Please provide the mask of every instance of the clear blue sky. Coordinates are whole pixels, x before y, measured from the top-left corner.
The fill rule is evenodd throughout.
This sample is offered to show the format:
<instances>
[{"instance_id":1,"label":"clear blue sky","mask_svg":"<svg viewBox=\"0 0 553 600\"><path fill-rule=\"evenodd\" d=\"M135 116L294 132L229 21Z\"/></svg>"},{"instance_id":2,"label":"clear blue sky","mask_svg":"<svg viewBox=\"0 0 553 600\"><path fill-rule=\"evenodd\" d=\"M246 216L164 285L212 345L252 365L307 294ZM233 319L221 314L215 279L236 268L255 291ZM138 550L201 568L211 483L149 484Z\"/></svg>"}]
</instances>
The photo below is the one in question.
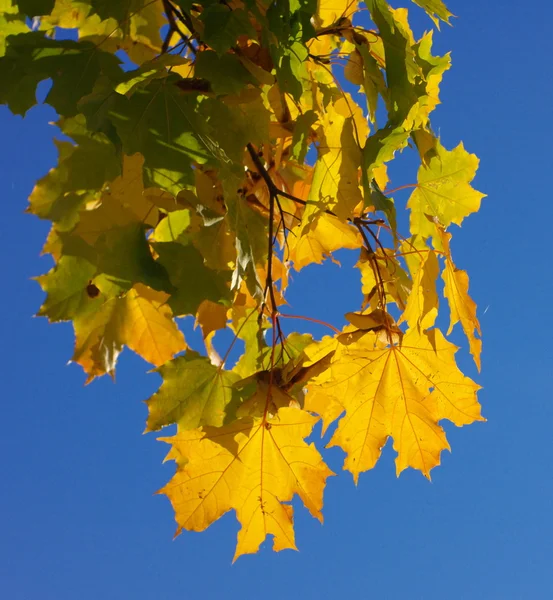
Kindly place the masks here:
<instances>
[{"instance_id":1,"label":"clear blue sky","mask_svg":"<svg viewBox=\"0 0 553 600\"><path fill-rule=\"evenodd\" d=\"M38 256L48 225L23 213L33 182L55 164L53 112L41 106L32 109L24 120L0 107L0 196L2 200L2 376L0 380L4 427L0 439L0 597L12 600L84 600L196 598L277 599L549 599L553 598L553 358L548 311L553 293L551 177L553 173L553 80L551 42L552 4L542 0L525 9L512 0L493 2L451 0L448 5L460 18L436 37L440 50L453 49L453 69L447 74L434 122L448 148L461 140L482 159L476 186L488 194L481 211L454 233L456 262L471 275L471 290L479 306L484 338L481 403L488 422L459 429L445 424L453 453L444 453L442 466L434 470L432 484L411 470L396 479L389 445L376 469L362 476L356 489L348 473L341 473L342 454L334 449L326 453L331 467L341 475L329 480L325 501L325 523L322 527L298 506L295 521L300 552L273 553L267 543L258 555L242 557L231 567L237 524L231 513L201 534L186 533L173 541L174 519L167 499L152 494L171 476L173 464L161 464L167 448L152 435L142 436L147 407L142 403L158 386L158 376L146 374L146 364L126 350L121 359L115 386L107 377L83 388L84 376L77 365L66 366L74 343L70 324L53 325L33 316L44 297L32 277L49 269L50 259ZM334 322L358 300L357 278L346 267L352 260L345 256L343 270L331 266L332 280L315 267L296 277L290 298L294 312L313 315ZM458 355L462 368L477 375L465 350Z\"/></svg>"}]
</instances>

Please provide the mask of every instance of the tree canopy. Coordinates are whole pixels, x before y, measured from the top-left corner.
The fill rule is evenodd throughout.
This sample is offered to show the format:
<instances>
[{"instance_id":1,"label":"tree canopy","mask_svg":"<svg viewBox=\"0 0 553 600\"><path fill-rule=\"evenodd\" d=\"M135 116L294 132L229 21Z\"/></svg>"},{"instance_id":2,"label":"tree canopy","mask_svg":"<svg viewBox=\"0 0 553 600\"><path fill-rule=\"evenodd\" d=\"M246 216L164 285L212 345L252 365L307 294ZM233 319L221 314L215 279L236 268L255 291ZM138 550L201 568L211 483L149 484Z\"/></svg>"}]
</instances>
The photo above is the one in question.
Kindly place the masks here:
<instances>
[{"instance_id":1,"label":"tree canopy","mask_svg":"<svg viewBox=\"0 0 553 600\"><path fill-rule=\"evenodd\" d=\"M50 81L46 102L59 114L58 164L33 187L28 212L53 223L43 250L53 257L54 268L37 279L47 297L37 313L52 322L71 321L75 332L74 362L82 366L88 382L107 373L114 377L118 358L125 345L154 366L164 381L148 402L147 432L176 424L176 434L164 438L177 471L162 491L173 505L179 530L201 531L233 508L241 525L235 556L255 552L269 534L275 550L296 548L291 500L297 494L312 515L321 521L326 479L334 474L323 460L321 444L306 441L318 420L333 432L327 444L345 450L344 468L355 477L375 466L389 437L393 439L397 474L410 466L428 477L449 445L440 420L462 426L483 419L477 399L478 385L459 370L455 358L457 347L447 338L459 323L476 366L480 369L480 329L466 271L457 268L450 251L451 232L478 208L484 195L471 186L479 161L462 146L445 148L429 121L451 58L432 54L433 34L453 17L441 0L414 0L413 10L426 11L431 29L417 39L410 26L407 7L393 8L383 0L205 0L0 0L0 101L19 116L35 105L37 84ZM341 248L355 253L363 303L354 300L341 329L327 323L328 335L319 340L301 331L285 335L282 323L289 315L286 298L290 272L328 261ZM388 165L410 153L419 163L416 181L389 182ZM175 318L193 316L202 333L204 349L190 348ZM436 326L439 309L450 312L446 334ZM214 338L224 330L231 331L231 344L221 349ZM229 359L238 343L245 349L234 365Z\"/></svg>"}]
</instances>

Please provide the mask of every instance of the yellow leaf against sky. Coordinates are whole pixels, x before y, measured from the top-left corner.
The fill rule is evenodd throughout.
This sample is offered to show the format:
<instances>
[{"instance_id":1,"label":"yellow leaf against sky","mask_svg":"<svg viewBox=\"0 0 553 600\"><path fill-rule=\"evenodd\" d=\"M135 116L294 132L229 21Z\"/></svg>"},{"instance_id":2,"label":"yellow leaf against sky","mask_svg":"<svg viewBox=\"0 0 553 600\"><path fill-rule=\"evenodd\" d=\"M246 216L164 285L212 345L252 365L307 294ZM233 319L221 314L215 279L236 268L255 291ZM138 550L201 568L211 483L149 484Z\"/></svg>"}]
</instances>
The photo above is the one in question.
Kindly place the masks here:
<instances>
[{"instance_id":1,"label":"yellow leaf against sky","mask_svg":"<svg viewBox=\"0 0 553 600\"><path fill-rule=\"evenodd\" d=\"M407 274L400 264L395 255L396 251L386 248L377 248L375 254L369 254L366 250L362 250L360 258L356 266L360 271L361 275L362 291L365 296L365 303L375 308L379 300L385 300L380 296L385 296L386 302L395 302L400 309L404 310L411 287L411 282Z\"/></svg>"},{"instance_id":2,"label":"yellow leaf against sky","mask_svg":"<svg viewBox=\"0 0 553 600\"><path fill-rule=\"evenodd\" d=\"M169 295L155 291L141 284L137 284L127 294L103 301L101 296L92 301L89 309L80 313L73 319L76 337L74 354L72 360L82 366L88 376L87 383L96 377L107 373L113 376L118 355L125 344L147 361L158 367L186 348L184 337L172 317L171 311L166 302Z\"/></svg>"},{"instance_id":3,"label":"yellow leaf against sky","mask_svg":"<svg viewBox=\"0 0 553 600\"><path fill-rule=\"evenodd\" d=\"M409 198L408 206L411 210L410 226L412 235L420 234L425 239L435 234L435 227L432 221L435 220L446 229L451 223L460 225L465 217L479 209L481 200L485 195L473 188L470 184L475 175L479 163L479 159L465 150L462 143L450 151L445 149L438 140L435 147L435 154L429 160L427 165L421 165L418 172L418 185Z\"/></svg>"},{"instance_id":4,"label":"yellow leaf against sky","mask_svg":"<svg viewBox=\"0 0 553 600\"><path fill-rule=\"evenodd\" d=\"M330 209L340 218L350 217L354 209L363 199L361 192L359 178L361 162L361 150L359 145L367 138L368 126L360 108L354 103L341 97L327 108L318 131L319 138L318 154L319 158L316 164L308 200L324 209ZM313 207L307 207L304 219L311 216L317 210Z\"/></svg>"},{"instance_id":5,"label":"yellow leaf against sky","mask_svg":"<svg viewBox=\"0 0 553 600\"><path fill-rule=\"evenodd\" d=\"M172 479L160 492L168 496L173 506L178 527L177 534L182 530L202 531L229 510L234 509L241 525L234 560L243 554L255 553L269 534L273 535L273 550L296 549L293 525L293 509L289 504L295 493L299 496L312 515L322 522L323 493L327 477L333 475L324 462L313 444L306 444L304 440L311 432L317 418L295 408L281 408L273 418L261 419L242 418L227 426L218 428L206 427L200 430L183 431L171 438L162 438L173 446L167 458L177 461L177 471Z\"/></svg>"},{"instance_id":6,"label":"yellow leaf against sky","mask_svg":"<svg viewBox=\"0 0 553 600\"><path fill-rule=\"evenodd\" d=\"M450 325L447 333L450 334L455 324L460 322L464 332L469 342L470 351L479 371L481 367L480 357L482 348L482 340L476 337L475 332L480 336L481 332L479 321L476 314L476 304L468 294L469 284L469 278L466 271L457 269L452 259L449 244L451 235L440 228L439 234L446 257L444 269L442 275L445 284L444 295L448 300L450 311Z\"/></svg>"},{"instance_id":7,"label":"yellow leaf against sky","mask_svg":"<svg viewBox=\"0 0 553 600\"><path fill-rule=\"evenodd\" d=\"M288 245L289 253L286 258L294 263L294 268L298 271L305 266L314 263L319 264L333 252L342 248L355 249L360 247L362 243L358 231L350 225L329 214L323 213L306 225L299 225L292 230L292 235L288 237Z\"/></svg>"},{"instance_id":8,"label":"yellow leaf against sky","mask_svg":"<svg viewBox=\"0 0 553 600\"><path fill-rule=\"evenodd\" d=\"M115 9L115 13L121 12L123 17L120 23L114 18L103 19L95 11L91 9L90 2L75 2L71 0L56 0L52 13L41 18L40 29L47 30L49 34L55 31L55 27L66 29L79 28L79 39L91 41L103 50L115 52L120 49L126 50L133 62L140 64L155 57L161 49L162 43L159 30L165 23L163 16L163 6L161 1L144 0L120 2L117 4L126 5Z\"/></svg>"},{"instance_id":9,"label":"yellow leaf against sky","mask_svg":"<svg viewBox=\"0 0 553 600\"><path fill-rule=\"evenodd\" d=\"M101 235L117 227L121 227L133 223L154 226L159 222L159 210L144 193L142 175L143 157L138 153L132 156L124 155L122 174L114 180L106 184L97 199L96 206L91 207L87 210L81 210L79 220L70 235L79 237L93 246Z\"/></svg>"},{"instance_id":10,"label":"yellow leaf against sky","mask_svg":"<svg viewBox=\"0 0 553 600\"><path fill-rule=\"evenodd\" d=\"M123 164L122 175L109 184L103 195L102 202L113 204L117 203L132 213L136 220L148 225L155 227L159 220L159 212L157 208L149 198L144 194L143 179L143 167L144 159L141 154L137 153L131 156L123 155Z\"/></svg>"},{"instance_id":11,"label":"yellow leaf against sky","mask_svg":"<svg viewBox=\"0 0 553 600\"><path fill-rule=\"evenodd\" d=\"M342 17L351 17L356 12L358 3L357 0L318 0L317 14L320 19L320 27L327 27L335 23Z\"/></svg>"},{"instance_id":12,"label":"yellow leaf against sky","mask_svg":"<svg viewBox=\"0 0 553 600\"><path fill-rule=\"evenodd\" d=\"M405 310L398 323L406 322L410 328L428 329L434 325L438 312L439 301L435 283L439 273L439 263L436 254L426 247L426 251L422 252L420 257L417 253L409 255L408 267L410 267L413 280L412 287Z\"/></svg>"},{"instance_id":13,"label":"yellow leaf against sky","mask_svg":"<svg viewBox=\"0 0 553 600\"><path fill-rule=\"evenodd\" d=\"M141 0L132 4L128 2L128 9L123 19L120 23L114 18L101 19L99 15L94 13L89 15L79 29L79 39L91 41L103 49L113 52L122 49L126 50L131 60L139 65L159 54L162 44L160 29L166 22L163 16L163 5L161 1Z\"/></svg>"},{"instance_id":14,"label":"yellow leaf against sky","mask_svg":"<svg viewBox=\"0 0 553 600\"><path fill-rule=\"evenodd\" d=\"M336 349L329 369L308 386L306 409L319 411L326 425L340 414L340 405L345 412L328 446L340 446L347 454L343 468L351 471L357 483L359 474L374 467L388 438L393 437L393 446L397 453L396 470L398 475L407 467L418 469L429 479L431 469L439 464L441 451L450 448L444 431L438 423L442 419L447 419L460 426L482 419L476 393L480 387L460 372L453 357L458 348L446 340L437 328L425 333L412 328L404 337L401 344L388 345L382 342L382 336L372 333L351 336L352 342L338 343L326 340L306 348L305 353L313 360L319 360L322 353Z\"/></svg>"},{"instance_id":15,"label":"yellow leaf against sky","mask_svg":"<svg viewBox=\"0 0 553 600\"><path fill-rule=\"evenodd\" d=\"M228 308L220 304L205 299L200 305L196 314L195 328L200 326L207 353L213 364L219 366L222 360L219 356L213 345L213 338L216 332L225 328L227 324L227 314Z\"/></svg>"}]
</instances>

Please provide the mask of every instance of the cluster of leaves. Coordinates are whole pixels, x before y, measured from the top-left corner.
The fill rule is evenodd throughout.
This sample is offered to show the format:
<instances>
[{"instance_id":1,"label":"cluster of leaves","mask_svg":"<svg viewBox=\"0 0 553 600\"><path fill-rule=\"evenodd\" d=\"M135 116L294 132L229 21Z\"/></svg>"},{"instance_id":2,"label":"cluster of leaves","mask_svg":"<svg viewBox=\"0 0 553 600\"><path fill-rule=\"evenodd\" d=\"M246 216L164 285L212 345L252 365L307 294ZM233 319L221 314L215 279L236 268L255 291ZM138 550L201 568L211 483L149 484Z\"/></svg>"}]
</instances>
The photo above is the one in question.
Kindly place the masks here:
<instances>
[{"instance_id":1,"label":"cluster of leaves","mask_svg":"<svg viewBox=\"0 0 553 600\"><path fill-rule=\"evenodd\" d=\"M45 79L52 82L46 101L61 115L57 125L68 141L58 141L59 162L32 190L29 211L53 223L44 249L56 262L51 271L37 278L47 296L39 313L53 322L72 320L76 339L73 358L91 379L114 372L119 354L126 345L156 367L164 382L148 402L147 431L177 424L176 436L166 438L177 472L163 490L173 504L179 529L200 531L233 508L241 525L235 556L255 552L270 533L276 550L295 547L291 501L296 493L314 517L322 521L323 490L331 472L314 444L305 442L319 418L326 427L338 421L329 443L346 451L345 467L356 478L375 465L388 438L393 438L398 473L410 466L428 476L449 444L439 421L446 419L459 426L482 419L476 395L479 386L460 372L454 359L456 348L435 325L439 301L436 281L441 271L452 327L460 323L479 369L481 345L475 304L468 295L468 276L451 260L449 228L477 210L483 195L470 186L479 161L461 145L447 150L433 133L428 116L439 102L439 86L451 58L432 55L432 30L417 40L409 25L407 8L392 9L385 0L365 0L366 10L349 0L0 0L0 101L21 116L36 103L36 85ZM283 334L289 271L326 260L343 247L356 252L364 302L345 315L348 325L317 342L309 334ZM386 165L408 147L420 162L417 180L390 191ZM213 347L214 334L226 328L245 344L244 354L231 369L220 356ZM190 350L174 318L193 315L203 334L205 354ZM393 193L408 189L409 232L399 233ZM414 0L438 26L452 17L441 0ZM77 30L78 39L59 39L63 29ZM340 85L359 90L360 104Z\"/></svg>"}]
</instances>

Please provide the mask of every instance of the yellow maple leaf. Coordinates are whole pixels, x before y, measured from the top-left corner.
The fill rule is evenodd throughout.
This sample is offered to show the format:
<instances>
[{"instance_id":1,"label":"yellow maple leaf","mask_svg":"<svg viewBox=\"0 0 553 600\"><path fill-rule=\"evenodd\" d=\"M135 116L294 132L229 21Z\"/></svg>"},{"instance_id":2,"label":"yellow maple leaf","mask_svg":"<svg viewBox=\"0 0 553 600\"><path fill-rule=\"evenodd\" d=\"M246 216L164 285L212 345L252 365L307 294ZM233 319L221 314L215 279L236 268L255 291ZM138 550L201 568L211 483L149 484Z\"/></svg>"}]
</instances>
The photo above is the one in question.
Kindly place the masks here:
<instances>
[{"instance_id":1,"label":"yellow maple leaf","mask_svg":"<svg viewBox=\"0 0 553 600\"><path fill-rule=\"evenodd\" d=\"M444 295L448 300L450 311L450 324L447 334L449 335L456 323L460 322L469 343L470 350L479 371L481 367L480 357L482 348L482 340L476 337L475 332L480 336L481 332L479 321L476 314L476 304L468 294L469 284L469 278L466 271L457 269L452 259L449 245L451 234L446 233L442 228L438 228L440 239L446 258L442 276L445 284Z\"/></svg>"},{"instance_id":2,"label":"yellow maple leaf","mask_svg":"<svg viewBox=\"0 0 553 600\"><path fill-rule=\"evenodd\" d=\"M200 326L207 353L213 364L217 365L221 364L221 359L213 346L213 338L216 332L225 328L227 324L227 314L228 308L220 304L205 299L200 305L196 314L195 328Z\"/></svg>"},{"instance_id":3,"label":"yellow maple leaf","mask_svg":"<svg viewBox=\"0 0 553 600\"><path fill-rule=\"evenodd\" d=\"M319 158L316 163L308 201L313 205L307 207L303 221L311 220L313 214L322 208L331 210L339 217L344 219L351 216L355 207L364 200L361 193L359 177L361 162L361 152L359 144L367 137L368 126L360 108L347 95L328 106L318 132L320 139L318 149ZM317 209L313 204L319 205Z\"/></svg>"},{"instance_id":4,"label":"yellow maple leaf","mask_svg":"<svg viewBox=\"0 0 553 600\"><path fill-rule=\"evenodd\" d=\"M288 239L289 254L287 258L293 262L296 271L312 263L320 264L335 251L342 248L355 249L361 247L361 240L358 231L350 225L329 214L323 213L306 225L300 225L292 230L292 235Z\"/></svg>"},{"instance_id":5,"label":"yellow maple leaf","mask_svg":"<svg viewBox=\"0 0 553 600\"><path fill-rule=\"evenodd\" d=\"M130 291L122 296L111 298L101 304L101 297L91 305L90 309L82 312L73 319L76 339L74 354L72 360L82 366L88 376L87 383L96 377L107 373L113 376L118 355L125 344L147 361L158 367L186 348L184 337L172 317L171 309L166 305L168 294L155 291L141 284L136 284Z\"/></svg>"},{"instance_id":6,"label":"yellow maple leaf","mask_svg":"<svg viewBox=\"0 0 553 600\"><path fill-rule=\"evenodd\" d=\"M409 328L417 327L423 329L427 329L433 326L437 316L439 302L435 284L439 273L439 265L437 257L433 251L426 248L420 255L416 253L408 255L407 263L410 268L413 280L412 287L405 309L398 323L407 322Z\"/></svg>"},{"instance_id":7,"label":"yellow maple leaf","mask_svg":"<svg viewBox=\"0 0 553 600\"><path fill-rule=\"evenodd\" d=\"M417 186L409 198L408 205L411 210L410 226L412 235L420 234L423 238L427 238L435 234L434 222L438 222L442 227L447 227L452 223L460 225L464 218L479 209L481 200L485 195L473 188L470 184L476 173L479 161L475 155L467 152L461 143L454 149L450 151L444 148L439 141L435 141L435 152L426 165L424 164L419 168Z\"/></svg>"},{"instance_id":8,"label":"yellow maple leaf","mask_svg":"<svg viewBox=\"0 0 553 600\"><path fill-rule=\"evenodd\" d=\"M411 287L411 281L398 261L394 250L386 248L378 248L372 254L362 248L360 259L356 265L361 274L362 291L366 298L366 302L375 308L378 303L395 302L399 308L404 310Z\"/></svg>"},{"instance_id":9,"label":"yellow maple leaf","mask_svg":"<svg viewBox=\"0 0 553 600\"><path fill-rule=\"evenodd\" d=\"M163 2L153 2L149 0L141 0L131 8L131 4L126 16L120 24L115 18L101 19L99 15L94 13L89 15L79 29L79 39L90 41L100 46L105 50L114 52L122 48L128 53L130 60L139 65L156 57L161 50L162 42L159 31L166 22L163 16Z\"/></svg>"},{"instance_id":10,"label":"yellow maple leaf","mask_svg":"<svg viewBox=\"0 0 553 600\"><path fill-rule=\"evenodd\" d=\"M320 21L320 26L327 27L335 23L342 17L351 17L356 12L358 3L357 0L318 0L317 9L317 16Z\"/></svg>"},{"instance_id":11,"label":"yellow maple leaf","mask_svg":"<svg viewBox=\"0 0 553 600\"><path fill-rule=\"evenodd\" d=\"M123 163L122 174L114 180L106 184L98 197L95 205L80 211L80 218L76 225L71 231L71 235L80 237L90 245L94 245L103 233L109 230L134 223L155 226L159 219L159 210L144 193L142 174L143 157L138 153L131 156L123 155Z\"/></svg>"},{"instance_id":12,"label":"yellow maple leaf","mask_svg":"<svg viewBox=\"0 0 553 600\"><path fill-rule=\"evenodd\" d=\"M66 29L78 28L82 27L91 11L91 7L87 4L83 3L76 3L72 0L55 0L54 6L50 14L41 17L40 25L40 29L44 29L48 31L55 31L55 27Z\"/></svg>"},{"instance_id":13,"label":"yellow maple leaf","mask_svg":"<svg viewBox=\"0 0 553 600\"><path fill-rule=\"evenodd\" d=\"M328 446L339 446L347 452L344 467L352 473L356 482L360 473L374 467L388 438L392 436L397 454L396 469L398 475L409 466L418 469L429 479L431 469L439 464L441 451L449 448L444 429L437 423L442 419L447 419L460 426L482 419L476 393L480 387L460 372L453 357L458 348L446 340L437 328L424 333L413 328L403 338L401 343L386 344L377 333L358 334L342 337L342 341L323 341L322 353L335 350L329 369L308 386L306 409L318 411L327 425L340 414L339 407L346 412ZM318 343L306 349L305 353L314 360L320 359L321 351Z\"/></svg>"},{"instance_id":14,"label":"yellow maple leaf","mask_svg":"<svg viewBox=\"0 0 553 600\"><path fill-rule=\"evenodd\" d=\"M200 430L183 431L171 438L163 438L173 446L167 458L177 461L177 473L160 492L168 496L173 506L178 527L177 534L182 530L202 531L229 510L234 509L241 524L234 561L242 554L255 553L268 534L273 535L273 550L296 549L293 525L293 508L288 504L297 493L312 515L322 522L323 493L327 477L334 475L324 462L313 444L307 444L303 441L311 432L317 418L295 408L281 408L273 418L241 418L229 425L220 428L206 427Z\"/></svg>"}]
</instances>

